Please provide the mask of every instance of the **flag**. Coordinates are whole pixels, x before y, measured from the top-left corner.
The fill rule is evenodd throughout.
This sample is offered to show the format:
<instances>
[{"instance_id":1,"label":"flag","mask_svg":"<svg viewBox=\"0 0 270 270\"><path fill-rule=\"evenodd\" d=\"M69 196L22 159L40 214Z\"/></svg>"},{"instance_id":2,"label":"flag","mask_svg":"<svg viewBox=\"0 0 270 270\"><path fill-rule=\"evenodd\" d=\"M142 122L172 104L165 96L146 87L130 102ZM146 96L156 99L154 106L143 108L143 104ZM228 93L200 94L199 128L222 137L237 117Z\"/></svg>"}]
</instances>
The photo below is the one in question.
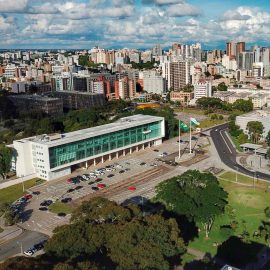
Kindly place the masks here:
<instances>
[{"instance_id":1,"label":"flag","mask_svg":"<svg viewBox=\"0 0 270 270\"><path fill-rule=\"evenodd\" d=\"M191 125L196 125L197 126L201 124L194 118L190 118Z\"/></svg>"},{"instance_id":2,"label":"flag","mask_svg":"<svg viewBox=\"0 0 270 270\"><path fill-rule=\"evenodd\" d=\"M179 125L180 130L184 132L187 132L189 129L188 125L183 122L180 120Z\"/></svg>"}]
</instances>

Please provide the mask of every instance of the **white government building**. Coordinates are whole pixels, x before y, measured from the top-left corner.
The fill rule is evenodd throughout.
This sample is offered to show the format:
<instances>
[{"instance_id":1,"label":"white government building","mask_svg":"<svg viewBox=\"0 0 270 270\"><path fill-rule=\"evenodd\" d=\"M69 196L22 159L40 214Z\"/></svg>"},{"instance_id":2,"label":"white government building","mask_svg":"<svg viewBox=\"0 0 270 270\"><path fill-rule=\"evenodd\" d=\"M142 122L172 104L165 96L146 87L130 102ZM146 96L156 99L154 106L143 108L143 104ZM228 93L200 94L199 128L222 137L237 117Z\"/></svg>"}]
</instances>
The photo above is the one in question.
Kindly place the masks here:
<instances>
[{"instance_id":1,"label":"white government building","mask_svg":"<svg viewBox=\"0 0 270 270\"><path fill-rule=\"evenodd\" d=\"M151 146L162 144L162 139L165 135L165 127L164 118L160 117L144 115L136 115L130 117L120 118L117 122L63 134L41 135L14 141L10 147L14 148L13 168L16 172L18 177L21 177L35 174L36 176L46 180L52 180L69 174L78 167L86 167L119 157Z\"/></svg>"}]
</instances>

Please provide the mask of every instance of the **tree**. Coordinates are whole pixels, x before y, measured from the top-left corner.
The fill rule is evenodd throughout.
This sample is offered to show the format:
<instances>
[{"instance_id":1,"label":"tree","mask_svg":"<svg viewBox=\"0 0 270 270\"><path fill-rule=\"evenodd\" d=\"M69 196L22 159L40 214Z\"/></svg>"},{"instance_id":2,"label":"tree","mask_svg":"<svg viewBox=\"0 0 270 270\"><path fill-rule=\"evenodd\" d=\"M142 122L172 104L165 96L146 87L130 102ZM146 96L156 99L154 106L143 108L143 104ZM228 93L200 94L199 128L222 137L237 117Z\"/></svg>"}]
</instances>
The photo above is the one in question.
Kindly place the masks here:
<instances>
[{"instance_id":1,"label":"tree","mask_svg":"<svg viewBox=\"0 0 270 270\"><path fill-rule=\"evenodd\" d=\"M270 146L270 130L269 130L265 140L268 146Z\"/></svg>"},{"instance_id":2,"label":"tree","mask_svg":"<svg viewBox=\"0 0 270 270\"><path fill-rule=\"evenodd\" d=\"M260 139L262 134L263 134L264 127L262 123L258 121L251 121L247 123L247 129L250 136L250 137L254 143L258 143Z\"/></svg>"},{"instance_id":3,"label":"tree","mask_svg":"<svg viewBox=\"0 0 270 270\"><path fill-rule=\"evenodd\" d=\"M265 241L269 248L270 246L270 222L268 221L262 221L262 223L259 228L260 236L264 238Z\"/></svg>"},{"instance_id":4,"label":"tree","mask_svg":"<svg viewBox=\"0 0 270 270\"><path fill-rule=\"evenodd\" d=\"M220 83L219 83L217 87L217 90L220 91L227 91L228 87L227 86L224 82Z\"/></svg>"},{"instance_id":5,"label":"tree","mask_svg":"<svg viewBox=\"0 0 270 270\"><path fill-rule=\"evenodd\" d=\"M9 148L5 146L0 146L0 175L2 175L5 180L7 177L7 173L10 172L12 156L12 150Z\"/></svg>"},{"instance_id":6,"label":"tree","mask_svg":"<svg viewBox=\"0 0 270 270\"><path fill-rule=\"evenodd\" d=\"M233 104L233 109L234 109L244 112L249 112L253 110L253 104L251 100L247 100L240 99L236 100Z\"/></svg>"},{"instance_id":7,"label":"tree","mask_svg":"<svg viewBox=\"0 0 270 270\"><path fill-rule=\"evenodd\" d=\"M167 180L158 185L156 190L157 192L156 200L164 203L167 209L176 213L179 215L184 215L190 220L203 225L206 237L208 237L213 223L216 217L224 212L224 209L227 203L227 192L220 187L216 177L210 173L202 173L196 170L190 170L181 175Z\"/></svg>"},{"instance_id":8,"label":"tree","mask_svg":"<svg viewBox=\"0 0 270 270\"><path fill-rule=\"evenodd\" d=\"M264 210L265 215L268 220L270 219L270 207L266 207Z\"/></svg>"},{"instance_id":9,"label":"tree","mask_svg":"<svg viewBox=\"0 0 270 270\"><path fill-rule=\"evenodd\" d=\"M210 97L203 97L201 98L196 101L197 105L204 109L211 108L218 109L222 108L222 100L218 98Z\"/></svg>"},{"instance_id":10,"label":"tree","mask_svg":"<svg viewBox=\"0 0 270 270\"><path fill-rule=\"evenodd\" d=\"M53 236L46 245L45 250L47 255L51 258L58 258L62 261L70 259L75 262L79 260L87 260L89 257L94 258L100 258L101 263L109 262L110 268L105 269L117 269L121 270L129 269L133 270L140 269L158 269L162 270L170 269L171 265L171 259L184 253L185 247L183 240L180 236L180 231L175 219L167 219L157 214L144 216L140 209L134 205L122 206L103 198L94 198L88 202L84 202L73 214L70 225L66 225L56 229Z\"/></svg>"}]
</instances>

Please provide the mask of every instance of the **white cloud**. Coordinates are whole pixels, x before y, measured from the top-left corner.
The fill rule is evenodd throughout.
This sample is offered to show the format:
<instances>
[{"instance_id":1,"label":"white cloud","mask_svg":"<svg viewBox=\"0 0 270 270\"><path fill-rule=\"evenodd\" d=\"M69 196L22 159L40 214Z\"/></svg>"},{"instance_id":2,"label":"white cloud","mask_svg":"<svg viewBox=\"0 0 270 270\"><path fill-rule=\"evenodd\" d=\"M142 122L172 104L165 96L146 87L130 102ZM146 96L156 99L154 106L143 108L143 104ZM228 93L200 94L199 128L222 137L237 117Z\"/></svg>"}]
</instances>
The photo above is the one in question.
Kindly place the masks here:
<instances>
[{"instance_id":1,"label":"white cloud","mask_svg":"<svg viewBox=\"0 0 270 270\"><path fill-rule=\"evenodd\" d=\"M26 10L28 4L28 0L17 0L14 2L15 1L5 0L0 0L0 13L9 13L22 12Z\"/></svg>"},{"instance_id":2,"label":"white cloud","mask_svg":"<svg viewBox=\"0 0 270 270\"><path fill-rule=\"evenodd\" d=\"M197 16L201 14L202 12L198 7L185 3L180 3L182 4L177 4L169 6L166 10L168 16L176 17L191 16Z\"/></svg>"}]
</instances>

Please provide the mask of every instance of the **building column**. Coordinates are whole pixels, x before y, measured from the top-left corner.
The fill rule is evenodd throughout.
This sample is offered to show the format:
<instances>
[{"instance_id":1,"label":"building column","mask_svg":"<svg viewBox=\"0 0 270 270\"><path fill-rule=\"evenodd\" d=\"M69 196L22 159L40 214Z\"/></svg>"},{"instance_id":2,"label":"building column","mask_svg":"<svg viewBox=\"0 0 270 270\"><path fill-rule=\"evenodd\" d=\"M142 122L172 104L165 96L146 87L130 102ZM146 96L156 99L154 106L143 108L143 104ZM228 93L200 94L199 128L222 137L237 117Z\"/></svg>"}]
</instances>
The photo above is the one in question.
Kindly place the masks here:
<instances>
[{"instance_id":1,"label":"building column","mask_svg":"<svg viewBox=\"0 0 270 270\"><path fill-rule=\"evenodd\" d=\"M132 146L130 149L130 154L132 154Z\"/></svg>"},{"instance_id":2,"label":"building column","mask_svg":"<svg viewBox=\"0 0 270 270\"><path fill-rule=\"evenodd\" d=\"M88 167L88 162L86 160L85 165L86 170Z\"/></svg>"},{"instance_id":3,"label":"building column","mask_svg":"<svg viewBox=\"0 0 270 270\"><path fill-rule=\"evenodd\" d=\"M117 160L119 158L119 154L117 150L116 155Z\"/></svg>"},{"instance_id":4,"label":"building column","mask_svg":"<svg viewBox=\"0 0 270 270\"><path fill-rule=\"evenodd\" d=\"M136 150L138 153L139 149L139 146L136 146Z\"/></svg>"},{"instance_id":5,"label":"building column","mask_svg":"<svg viewBox=\"0 0 270 270\"><path fill-rule=\"evenodd\" d=\"M111 154L109 154L109 161L113 160L112 159Z\"/></svg>"},{"instance_id":6,"label":"building column","mask_svg":"<svg viewBox=\"0 0 270 270\"><path fill-rule=\"evenodd\" d=\"M145 145L143 143L142 147L143 151L145 149Z\"/></svg>"},{"instance_id":7,"label":"building column","mask_svg":"<svg viewBox=\"0 0 270 270\"><path fill-rule=\"evenodd\" d=\"M126 156L126 153L124 148L123 152L123 156Z\"/></svg>"},{"instance_id":8,"label":"building column","mask_svg":"<svg viewBox=\"0 0 270 270\"><path fill-rule=\"evenodd\" d=\"M96 159L94 159L94 166L98 165L96 163Z\"/></svg>"},{"instance_id":9,"label":"building column","mask_svg":"<svg viewBox=\"0 0 270 270\"><path fill-rule=\"evenodd\" d=\"M104 156L102 156L101 161L103 164L104 162Z\"/></svg>"},{"instance_id":10,"label":"building column","mask_svg":"<svg viewBox=\"0 0 270 270\"><path fill-rule=\"evenodd\" d=\"M151 148L151 142L148 143L148 148Z\"/></svg>"}]
</instances>

